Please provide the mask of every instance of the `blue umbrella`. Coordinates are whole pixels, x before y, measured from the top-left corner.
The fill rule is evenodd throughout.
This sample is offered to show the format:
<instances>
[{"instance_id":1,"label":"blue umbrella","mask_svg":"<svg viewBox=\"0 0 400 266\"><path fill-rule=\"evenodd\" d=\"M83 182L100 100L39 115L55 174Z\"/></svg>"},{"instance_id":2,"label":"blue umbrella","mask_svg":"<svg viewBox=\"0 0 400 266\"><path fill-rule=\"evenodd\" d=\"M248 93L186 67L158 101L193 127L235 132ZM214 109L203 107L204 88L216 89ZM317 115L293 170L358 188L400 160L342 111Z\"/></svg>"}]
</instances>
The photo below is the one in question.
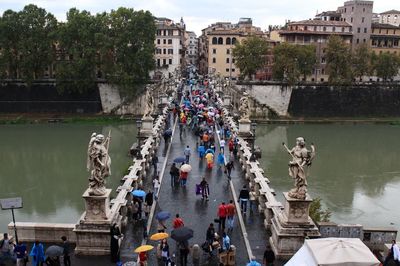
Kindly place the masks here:
<instances>
[{"instance_id":1,"label":"blue umbrella","mask_svg":"<svg viewBox=\"0 0 400 266\"><path fill-rule=\"evenodd\" d=\"M135 190L131 192L132 195L138 197L145 197L146 193L145 191L141 190Z\"/></svg>"},{"instance_id":2,"label":"blue umbrella","mask_svg":"<svg viewBox=\"0 0 400 266\"><path fill-rule=\"evenodd\" d=\"M161 211L159 212L158 212L155 218L158 220L163 221L169 219L171 215L169 212L165 211Z\"/></svg>"},{"instance_id":3,"label":"blue umbrella","mask_svg":"<svg viewBox=\"0 0 400 266\"><path fill-rule=\"evenodd\" d=\"M182 157L179 157L175 158L173 162L176 163L181 163L186 162L186 158L181 156Z\"/></svg>"},{"instance_id":4,"label":"blue umbrella","mask_svg":"<svg viewBox=\"0 0 400 266\"><path fill-rule=\"evenodd\" d=\"M206 153L204 154L211 153L214 155L214 153L215 153L213 149L208 149L204 152Z\"/></svg>"}]
</instances>

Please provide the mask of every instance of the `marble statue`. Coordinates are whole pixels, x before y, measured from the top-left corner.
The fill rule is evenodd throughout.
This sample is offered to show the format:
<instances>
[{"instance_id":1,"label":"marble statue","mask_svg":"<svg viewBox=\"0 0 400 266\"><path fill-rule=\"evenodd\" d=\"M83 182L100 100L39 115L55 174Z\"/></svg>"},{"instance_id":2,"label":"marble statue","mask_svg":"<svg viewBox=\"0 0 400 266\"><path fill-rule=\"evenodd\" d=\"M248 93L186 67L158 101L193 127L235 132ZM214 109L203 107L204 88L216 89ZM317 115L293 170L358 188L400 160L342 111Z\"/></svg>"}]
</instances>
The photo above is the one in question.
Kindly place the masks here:
<instances>
[{"instance_id":1,"label":"marble statue","mask_svg":"<svg viewBox=\"0 0 400 266\"><path fill-rule=\"evenodd\" d=\"M89 195L96 196L100 196L106 194L105 180L111 173L110 164L111 166L111 160L108 154L108 150L110 142L110 132L107 138L106 138L101 134L92 133L89 143L88 147L87 156L87 169L90 173L89 182Z\"/></svg>"},{"instance_id":2,"label":"marble statue","mask_svg":"<svg viewBox=\"0 0 400 266\"><path fill-rule=\"evenodd\" d=\"M240 115L240 119L245 120L249 120L250 116L250 104L248 95L245 91L240 99L240 105L239 109Z\"/></svg>"},{"instance_id":3,"label":"marble statue","mask_svg":"<svg viewBox=\"0 0 400 266\"><path fill-rule=\"evenodd\" d=\"M308 169L311 165L312 161L315 156L315 147L311 143L310 150L306 149L305 140L303 137L297 137L296 140L296 146L289 150L287 146L283 143L284 146L288 152L292 157L292 159L289 163L289 175L294 179L295 183L295 188L291 189L288 194L290 197L298 199L305 199L307 195L307 181Z\"/></svg>"},{"instance_id":4,"label":"marble statue","mask_svg":"<svg viewBox=\"0 0 400 266\"><path fill-rule=\"evenodd\" d=\"M154 111L154 98L152 94L152 89L148 87L146 91L146 103L145 110L143 118L148 117L146 118L151 117Z\"/></svg>"}]
</instances>

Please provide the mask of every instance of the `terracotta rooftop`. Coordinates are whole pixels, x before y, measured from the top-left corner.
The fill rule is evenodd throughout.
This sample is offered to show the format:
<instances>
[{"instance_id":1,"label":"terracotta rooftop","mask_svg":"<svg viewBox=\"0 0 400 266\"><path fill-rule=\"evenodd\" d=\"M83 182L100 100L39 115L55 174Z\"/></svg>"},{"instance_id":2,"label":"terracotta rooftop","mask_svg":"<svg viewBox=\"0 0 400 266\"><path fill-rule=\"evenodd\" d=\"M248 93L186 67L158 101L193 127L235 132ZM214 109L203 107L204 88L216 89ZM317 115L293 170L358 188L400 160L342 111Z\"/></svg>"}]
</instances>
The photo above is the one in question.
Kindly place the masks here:
<instances>
[{"instance_id":1,"label":"terracotta rooftop","mask_svg":"<svg viewBox=\"0 0 400 266\"><path fill-rule=\"evenodd\" d=\"M392 29L400 29L400 26L396 26L391 24L379 23L372 23L371 27L373 28L377 28Z\"/></svg>"}]
</instances>

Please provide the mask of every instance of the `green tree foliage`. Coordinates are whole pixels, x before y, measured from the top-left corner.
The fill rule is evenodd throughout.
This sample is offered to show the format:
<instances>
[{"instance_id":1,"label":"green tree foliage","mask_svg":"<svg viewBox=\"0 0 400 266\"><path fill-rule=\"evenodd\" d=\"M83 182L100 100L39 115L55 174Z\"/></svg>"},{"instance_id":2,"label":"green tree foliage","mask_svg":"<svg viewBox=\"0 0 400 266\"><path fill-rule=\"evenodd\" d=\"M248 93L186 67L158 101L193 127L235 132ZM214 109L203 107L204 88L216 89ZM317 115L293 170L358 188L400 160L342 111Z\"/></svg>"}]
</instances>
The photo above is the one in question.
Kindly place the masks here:
<instances>
[{"instance_id":1,"label":"green tree foliage","mask_svg":"<svg viewBox=\"0 0 400 266\"><path fill-rule=\"evenodd\" d=\"M42 78L46 67L50 66L54 58L54 53L53 46L55 39L54 32L57 26L57 21L55 17L44 9L31 4L24 7L24 8L19 14L19 18L21 29L22 37L19 42L20 69L22 78L29 84L36 79Z\"/></svg>"},{"instance_id":2,"label":"green tree foliage","mask_svg":"<svg viewBox=\"0 0 400 266\"><path fill-rule=\"evenodd\" d=\"M107 64L108 79L112 83L117 85L129 96L134 95L141 90L148 79L148 74L150 70L154 69L155 65L153 55L154 57L155 43L154 45L156 28L152 14L150 12L136 11L126 8L120 8L110 13L110 35L114 49L113 60L113 64Z\"/></svg>"},{"instance_id":3,"label":"green tree foliage","mask_svg":"<svg viewBox=\"0 0 400 266\"><path fill-rule=\"evenodd\" d=\"M19 65L19 44L22 38L22 32L20 20L20 14L11 10L6 10L0 20L0 45L1 49L0 56L0 78L16 79Z\"/></svg>"},{"instance_id":4,"label":"green tree foliage","mask_svg":"<svg viewBox=\"0 0 400 266\"><path fill-rule=\"evenodd\" d=\"M400 63L400 59L398 55L387 53L383 53L376 56L374 62L374 69L377 76L377 77L381 78L385 81L392 79L395 75L399 73Z\"/></svg>"},{"instance_id":5,"label":"green tree foliage","mask_svg":"<svg viewBox=\"0 0 400 266\"><path fill-rule=\"evenodd\" d=\"M250 36L247 38L242 40L242 42L237 42L233 50L233 56L236 61L235 65L239 67L242 77L248 77L251 79L252 75L256 74L257 70L261 69L266 63L266 56L269 50L269 46L265 39L261 37L255 36Z\"/></svg>"},{"instance_id":6,"label":"green tree foliage","mask_svg":"<svg viewBox=\"0 0 400 266\"><path fill-rule=\"evenodd\" d=\"M331 211L328 209L323 209L322 204L322 202L320 198L315 198L311 204L309 214L313 221L317 223L320 222L329 222L329 220L331 216Z\"/></svg>"},{"instance_id":7,"label":"green tree foliage","mask_svg":"<svg viewBox=\"0 0 400 266\"><path fill-rule=\"evenodd\" d=\"M370 73L371 67L371 52L366 43L359 45L355 50L352 56L352 62L353 74L355 77L359 77L361 80L361 77Z\"/></svg>"},{"instance_id":8,"label":"green tree foliage","mask_svg":"<svg viewBox=\"0 0 400 266\"><path fill-rule=\"evenodd\" d=\"M301 74L304 78L304 80L307 75L311 74L316 62L315 46L311 45L310 46L296 45L291 44L287 43L283 43L276 46L273 51L274 57L273 74L274 78L278 80L287 82L290 84L294 84L299 81Z\"/></svg>"},{"instance_id":9,"label":"green tree foliage","mask_svg":"<svg viewBox=\"0 0 400 266\"><path fill-rule=\"evenodd\" d=\"M351 56L351 48L349 45L345 44L341 37L334 35L330 35L328 42L326 52L327 72L329 76L329 82L336 84L348 83L352 81Z\"/></svg>"}]
</instances>

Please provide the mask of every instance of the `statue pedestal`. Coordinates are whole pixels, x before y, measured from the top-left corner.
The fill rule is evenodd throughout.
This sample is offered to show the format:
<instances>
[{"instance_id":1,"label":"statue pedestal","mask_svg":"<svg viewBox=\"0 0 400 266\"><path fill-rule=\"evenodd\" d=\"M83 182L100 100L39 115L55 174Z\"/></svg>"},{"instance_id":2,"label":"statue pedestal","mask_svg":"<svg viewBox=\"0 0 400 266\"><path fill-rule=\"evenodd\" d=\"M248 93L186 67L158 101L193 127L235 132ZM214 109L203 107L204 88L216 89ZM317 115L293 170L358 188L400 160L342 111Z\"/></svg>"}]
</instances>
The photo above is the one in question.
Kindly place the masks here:
<instances>
[{"instance_id":1,"label":"statue pedestal","mask_svg":"<svg viewBox=\"0 0 400 266\"><path fill-rule=\"evenodd\" d=\"M309 216L309 210L312 200L307 193L306 199L302 200L289 197L287 192L283 192L285 200L284 205L284 210L276 216L271 219L271 231L272 235L270 241L271 246L275 254L278 258L287 259L289 258L300 249L304 242L305 237L319 237L320 235L319 231L315 224Z\"/></svg>"},{"instance_id":2,"label":"statue pedestal","mask_svg":"<svg viewBox=\"0 0 400 266\"><path fill-rule=\"evenodd\" d=\"M147 137L152 135L153 133L153 120L155 120L151 117L146 117L142 118L142 128L140 130L140 135L143 137Z\"/></svg>"},{"instance_id":3,"label":"statue pedestal","mask_svg":"<svg viewBox=\"0 0 400 266\"><path fill-rule=\"evenodd\" d=\"M239 126L238 135L243 138L250 137L252 136L251 129L251 121L248 119L240 119L239 122Z\"/></svg>"},{"instance_id":4,"label":"statue pedestal","mask_svg":"<svg viewBox=\"0 0 400 266\"><path fill-rule=\"evenodd\" d=\"M110 254L110 228L111 224L110 205L110 197L111 189L106 189L106 193L101 196L89 196L88 189L84 192L83 197L85 200L85 211L76 225L74 231L76 234L76 243L75 254L80 255L106 255Z\"/></svg>"},{"instance_id":5,"label":"statue pedestal","mask_svg":"<svg viewBox=\"0 0 400 266\"><path fill-rule=\"evenodd\" d=\"M229 111L229 109L231 106L231 96L227 95L226 95L224 96L223 97L223 107L227 108Z\"/></svg>"}]
</instances>

